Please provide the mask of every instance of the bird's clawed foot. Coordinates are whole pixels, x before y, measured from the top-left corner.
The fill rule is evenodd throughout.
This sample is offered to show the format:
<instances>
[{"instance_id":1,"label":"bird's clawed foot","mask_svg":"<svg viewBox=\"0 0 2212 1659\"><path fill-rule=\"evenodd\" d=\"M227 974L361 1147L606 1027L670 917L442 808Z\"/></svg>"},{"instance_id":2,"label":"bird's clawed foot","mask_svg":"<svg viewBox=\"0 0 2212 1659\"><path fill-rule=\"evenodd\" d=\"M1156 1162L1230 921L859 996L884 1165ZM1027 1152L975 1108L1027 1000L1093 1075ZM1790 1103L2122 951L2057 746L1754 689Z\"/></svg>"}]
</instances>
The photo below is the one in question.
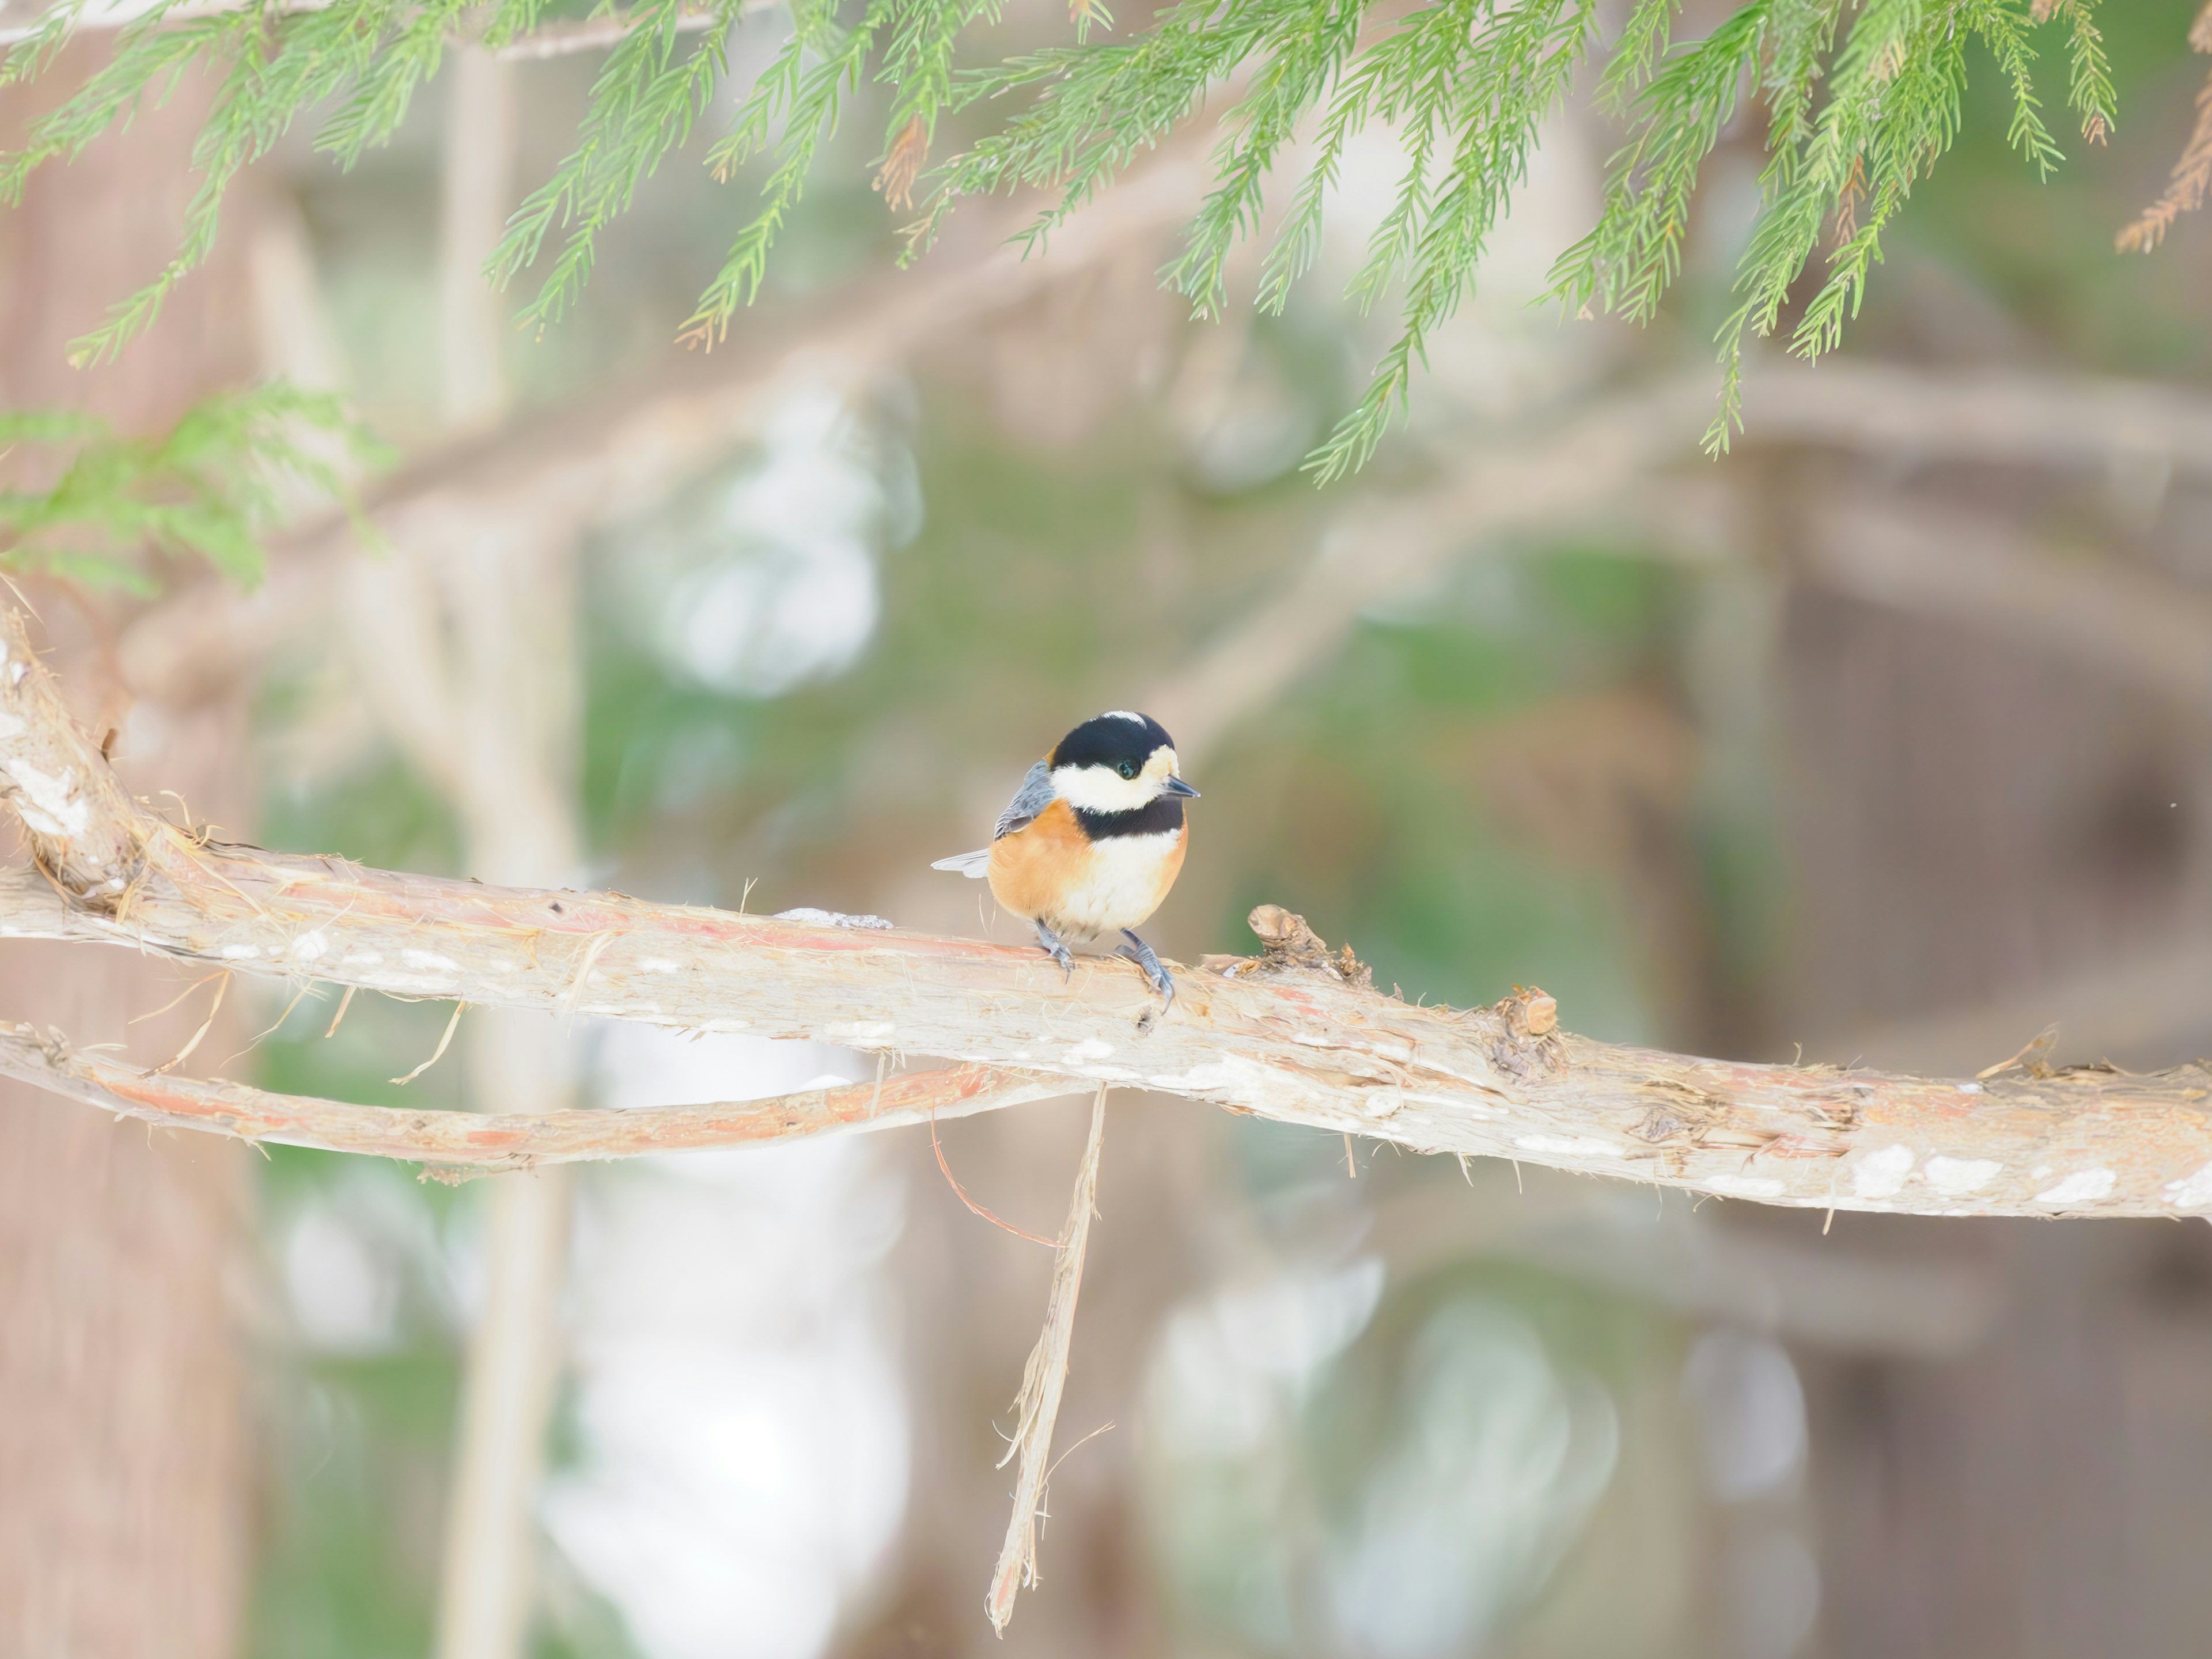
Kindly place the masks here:
<instances>
[{"instance_id":1,"label":"bird's clawed foot","mask_svg":"<svg viewBox=\"0 0 2212 1659\"><path fill-rule=\"evenodd\" d=\"M1127 943L1115 951L1115 954L1130 960L1139 966L1152 986L1164 999L1163 1012L1176 1001L1175 982L1151 946L1132 931L1125 928L1121 930Z\"/></svg>"},{"instance_id":2,"label":"bird's clawed foot","mask_svg":"<svg viewBox=\"0 0 2212 1659\"><path fill-rule=\"evenodd\" d=\"M1073 981L1073 957L1066 945L1040 920L1034 923L1041 948L1063 969L1064 981Z\"/></svg>"}]
</instances>

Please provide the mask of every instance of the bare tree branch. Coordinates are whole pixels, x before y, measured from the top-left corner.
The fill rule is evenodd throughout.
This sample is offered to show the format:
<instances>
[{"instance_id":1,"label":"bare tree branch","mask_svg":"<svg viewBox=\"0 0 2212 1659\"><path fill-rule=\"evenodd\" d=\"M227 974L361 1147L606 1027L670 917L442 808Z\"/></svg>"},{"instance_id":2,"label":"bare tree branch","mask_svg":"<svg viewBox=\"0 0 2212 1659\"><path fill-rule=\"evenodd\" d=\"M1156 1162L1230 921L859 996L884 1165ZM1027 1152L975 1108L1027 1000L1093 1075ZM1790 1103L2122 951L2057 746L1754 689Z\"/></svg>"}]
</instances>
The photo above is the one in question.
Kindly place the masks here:
<instances>
[{"instance_id":1,"label":"bare tree branch","mask_svg":"<svg viewBox=\"0 0 2212 1659\"><path fill-rule=\"evenodd\" d=\"M2201 713L2212 713L2212 599L2126 560L2082 561L2037 553L2021 534L1972 514L1838 502L1825 504L1806 551L1811 575L1831 588L1893 609L1942 616L1963 625L2004 629L2116 681L2166 696Z\"/></svg>"},{"instance_id":2,"label":"bare tree branch","mask_svg":"<svg viewBox=\"0 0 2212 1659\"><path fill-rule=\"evenodd\" d=\"M71 820L101 802L131 816L58 843L67 856L95 846L122 848L84 897L22 873L0 886L0 935L104 941L288 981L308 979L489 1006L591 1013L672 1026L822 1041L1183 1095L1244 1112L1434 1152L1491 1156L1785 1205L1954 1214L2187 1214L2212 1209L2212 1073L2199 1066L2142 1077L2105 1070L2016 1070L1965 1081L1698 1059L1571 1036L1534 1023L1525 996L1481 1011L1411 1006L1277 951L1224 974L1182 970L1183 993L1165 1018L1135 969L1114 958L1084 960L1072 985L1038 952L971 941L648 903L623 896L490 887L200 841L123 801L96 750L70 722L45 674L27 672L0 691L0 772L30 756L67 779L39 809ZM7 624L10 661L29 661L19 616Z\"/></svg>"},{"instance_id":3,"label":"bare tree branch","mask_svg":"<svg viewBox=\"0 0 2212 1659\"><path fill-rule=\"evenodd\" d=\"M825 379L851 384L1058 283L1075 279L1186 219L1201 200L1207 177L1200 163L1176 149L1119 184L1055 232L1049 257L1026 258L1006 240L1035 210L1026 202L1001 219L974 221L977 252L967 258L948 245L921 269L873 283L801 327L763 326L708 358L690 357L672 372L426 453L365 491L364 518L375 534L433 560L490 534L552 547L658 501L742 443L794 387ZM191 703L252 666L331 600L337 560L357 548L357 521L333 514L285 538L263 586L248 595L213 579L155 608L125 631L118 648L127 682L142 695Z\"/></svg>"},{"instance_id":4,"label":"bare tree branch","mask_svg":"<svg viewBox=\"0 0 2212 1659\"><path fill-rule=\"evenodd\" d=\"M2139 380L2018 371L1932 373L1889 363L1838 356L1814 366L1775 362L1757 366L1745 379L1745 441L1750 444L1806 443L1927 461L2063 468L2103 465L2118 458L2166 458L2179 472L2212 476L2212 400L2194 388Z\"/></svg>"},{"instance_id":5,"label":"bare tree branch","mask_svg":"<svg viewBox=\"0 0 2212 1659\"><path fill-rule=\"evenodd\" d=\"M52 678L28 643L18 617L0 642L0 791L23 825L34 863L57 886L77 896L94 896L110 906L125 892L137 866L142 816L97 750L89 745L64 711Z\"/></svg>"},{"instance_id":6,"label":"bare tree branch","mask_svg":"<svg viewBox=\"0 0 2212 1659\"><path fill-rule=\"evenodd\" d=\"M416 1161L434 1168L480 1174L814 1135L857 1127L883 1127L957 1117L1072 1092L1065 1082L1024 1073L957 1066L762 1100L606 1110L568 1109L534 1115L403 1110L271 1093L246 1085L153 1073L119 1060L72 1048L59 1034L0 1020L0 1073L118 1115L256 1141Z\"/></svg>"},{"instance_id":7,"label":"bare tree branch","mask_svg":"<svg viewBox=\"0 0 2212 1659\"><path fill-rule=\"evenodd\" d=\"M1176 735L1187 763L1212 750L1232 728L1337 650L1366 607L1413 586L1487 538L1591 516L1685 456L1712 389L1703 370L1599 398L1553 428L1518 441L1483 446L1425 494L1388 506L1364 501L1339 517L1314 561L1280 592L1212 643L1192 665L1151 696L1149 707ZM1960 378L1838 358L1817 368L1763 364L1747 377L1747 445L1802 443L1919 460L2078 467L2145 458L2185 473L2212 476L2212 401L2192 391L2142 382L2017 374ZM2160 677L2165 690L2212 684L2212 654L2203 648L2204 605L2170 586L2139 578L2103 589L2067 640L2112 659L2125 678ZM1960 540L1922 532L1887 560L1871 550L1852 563L1856 527L1829 538L1837 580L1851 572L1929 599L1940 594L1968 612L2009 609L2022 621L2047 619L2071 605L2062 571L2014 590L1990 580L1987 532ZM2136 658L2120 641L2147 617L2148 648ZM2106 574L2081 572L2074 586L2102 586ZM1887 545L1909 532L1886 520Z\"/></svg>"},{"instance_id":8,"label":"bare tree branch","mask_svg":"<svg viewBox=\"0 0 2212 1659\"><path fill-rule=\"evenodd\" d=\"M1312 563L1277 595L1217 639L1188 669L1151 695L1148 709L1175 735L1186 766L1212 750L1227 732L1336 651L1365 608L1421 580L1480 538L1595 507L1650 469L1683 451L1696 413L1711 398L1710 377L1701 373L1604 399L1531 441L1491 451L1427 494L1394 509L1365 506L1339 519Z\"/></svg>"},{"instance_id":9,"label":"bare tree branch","mask_svg":"<svg viewBox=\"0 0 2212 1659\"><path fill-rule=\"evenodd\" d=\"M499 58L513 61L536 61L610 48L619 42L635 22L627 15L550 21L500 50ZM122 7L106 9L90 9L70 27L71 35L109 32L124 27L143 15L141 7ZM257 0L204 0L203 3L177 4L164 14L163 23L183 23L246 9ZM716 19L712 12L695 11L681 15L672 26L678 33L699 33L711 27ZM269 15L282 15L324 9L327 0L277 0L264 8ZM0 50L16 44L38 33L41 23L0 25ZM766 0L750 0L743 12L765 9Z\"/></svg>"}]
</instances>

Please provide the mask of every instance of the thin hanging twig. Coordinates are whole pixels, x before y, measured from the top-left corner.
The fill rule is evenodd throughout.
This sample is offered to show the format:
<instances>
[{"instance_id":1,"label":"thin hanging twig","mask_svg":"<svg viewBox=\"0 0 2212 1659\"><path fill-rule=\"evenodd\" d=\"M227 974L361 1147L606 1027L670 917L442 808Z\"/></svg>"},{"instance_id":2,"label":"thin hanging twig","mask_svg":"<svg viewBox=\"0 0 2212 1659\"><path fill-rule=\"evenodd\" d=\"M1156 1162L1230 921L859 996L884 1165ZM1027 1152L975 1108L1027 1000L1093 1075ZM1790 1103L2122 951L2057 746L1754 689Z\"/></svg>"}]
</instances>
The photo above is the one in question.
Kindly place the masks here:
<instances>
[{"instance_id":1,"label":"thin hanging twig","mask_svg":"<svg viewBox=\"0 0 2212 1659\"><path fill-rule=\"evenodd\" d=\"M173 1057L155 1070L154 1075L163 1075L176 1068L189 1058L208 1035L222 1006L231 977L226 971L222 977L206 1018L192 1036Z\"/></svg>"},{"instance_id":2,"label":"thin hanging twig","mask_svg":"<svg viewBox=\"0 0 2212 1659\"><path fill-rule=\"evenodd\" d=\"M1054 1269L1043 1328L1027 1362L1017 1407L1018 1426L1000 1467L1019 1455L1018 1480L1008 1530L987 1598L986 1610L995 1632L1003 1636L1019 1588L1037 1583L1036 1524L1043 1506L1051 1441L1069 1363L1073 1322L1094 1204L1103 1133L1106 1087L1102 1085L1095 1097L1089 1133Z\"/></svg>"},{"instance_id":3,"label":"thin hanging twig","mask_svg":"<svg viewBox=\"0 0 2212 1659\"><path fill-rule=\"evenodd\" d=\"M951 1170L938 1136L935 1113L933 1108L929 1121L933 1149L940 1170L954 1194L971 1213L1015 1237L1051 1249L1059 1249L1060 1242L1039 1237L1006 1221L972 1199Z\"/></svg>"},{"instance_id":4,"label":"thin hanging twig","mask_svg":"<svg viewBox=\"0 0 2212 1659\"><path fill-rule=\"evenodd\" d=\"M467 1006L466 1001L456 1001L453 1013L437 1045L431 1055L405 1075L390 1079L394 1085L404 1085L410 1084L436 1063L447 1050L457 1029L461 1014Z\"/></svg>"}]
</instances>

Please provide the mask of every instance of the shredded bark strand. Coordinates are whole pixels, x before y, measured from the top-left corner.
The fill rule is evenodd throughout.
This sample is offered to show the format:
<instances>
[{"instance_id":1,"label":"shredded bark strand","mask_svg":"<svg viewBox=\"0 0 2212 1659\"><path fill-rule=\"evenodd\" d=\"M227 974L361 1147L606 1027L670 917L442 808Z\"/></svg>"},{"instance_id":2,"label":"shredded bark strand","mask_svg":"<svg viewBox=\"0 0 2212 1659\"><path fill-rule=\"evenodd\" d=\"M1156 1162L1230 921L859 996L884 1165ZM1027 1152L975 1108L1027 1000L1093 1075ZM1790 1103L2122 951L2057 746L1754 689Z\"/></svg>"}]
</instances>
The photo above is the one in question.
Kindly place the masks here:
<instances>
[{"instance_id":1,"label":"shredded bark strand","mask_svg":"<svg viewBox=\"0 0 2212 1659\"><path fill-rule=\"evenodd\" d=\"M986 1610L995 1632L1003 1637L1019 1589L1037 1583L1036 1526L1043 1513L1051 1443L1069 1364L1075 1312L1095 1200L1107 1089L1102 1085L1095 1096L1088 1137L1055 1262L1043 1328L1028 1360L1017 1404L1018 1428L1000 1467L1019 1455L1018 1478L1008 1529L987 1598Z\"/></svg>"}]
</instances>

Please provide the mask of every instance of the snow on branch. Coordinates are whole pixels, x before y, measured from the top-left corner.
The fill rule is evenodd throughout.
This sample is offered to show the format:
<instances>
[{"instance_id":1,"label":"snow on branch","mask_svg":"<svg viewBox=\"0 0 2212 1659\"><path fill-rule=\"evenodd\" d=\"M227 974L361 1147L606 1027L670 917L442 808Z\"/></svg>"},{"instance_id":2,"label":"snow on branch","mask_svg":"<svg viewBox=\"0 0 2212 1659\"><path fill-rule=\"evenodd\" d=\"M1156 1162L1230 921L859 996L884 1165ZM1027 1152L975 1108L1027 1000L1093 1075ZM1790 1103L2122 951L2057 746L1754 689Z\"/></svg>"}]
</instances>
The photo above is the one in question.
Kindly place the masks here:
<instances>
[{"instance_id":1,"label":"snow on branch","mask_svg":"<svg viewBox=\"0 0 2212 1659\"><path fill-rule=\"evenodd\" d=\"M1481 1010L1416 1006L1373 991L1356 966L1278 914L1266 954L1179 970L1183 993L1164 1017L1135 968L1115 959L1085 959L1070 985L1037 951L971 940L649 903L622 895L493 887L216 842L189 835L129 800L62 706L15 617L8 621L0 692L0 789L19 809L47 878L26 872L0 881L0 935L107 942L254 975L498 1006L830 1043L1039 1074L1064 1092L1105 1085L1171 1092L1235 1110L1442 1153L1487 1156L1784 1205L1947 1214L2179 1214L2212 1212L2212 1073L2199 1066L2148 1076L2021 1061L1969 1081L1707 1060L1595 1041L1553 1030L1550 999L1522 993Z\"/></svg>"}]
</instances>

